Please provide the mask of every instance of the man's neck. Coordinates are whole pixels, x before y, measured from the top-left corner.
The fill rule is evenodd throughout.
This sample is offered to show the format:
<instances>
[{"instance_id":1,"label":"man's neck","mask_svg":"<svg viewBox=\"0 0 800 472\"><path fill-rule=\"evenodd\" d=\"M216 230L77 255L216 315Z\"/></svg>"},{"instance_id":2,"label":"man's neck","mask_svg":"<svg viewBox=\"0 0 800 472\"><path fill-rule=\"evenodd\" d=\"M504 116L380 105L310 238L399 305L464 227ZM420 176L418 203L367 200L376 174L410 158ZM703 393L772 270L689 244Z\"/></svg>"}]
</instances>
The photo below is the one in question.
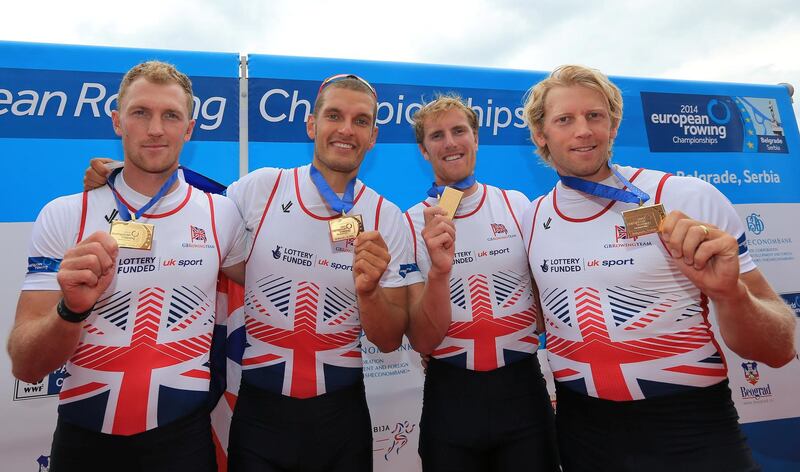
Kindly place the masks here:
<instances>
[{"instance_id":1,"label":"man's neck","mask_svg":"<svg viewBox=\"0 0 800 472\"><path fill-rule=\"evenodd\" d=\"M461 190L463 192L463 196L466 197L475 193L478 189L478 183L476 180L469 188ZM449 182L444 180L437 177L435 181L436 185L442 187L447 186L451 186L457 183L458 181ZM461 179L460 181L465 179Z\"/></svg>"},{"instance_id":2,"label":"man's neck","mask_svg":"<svg viewBox=\"0 0 800 472\"><path fill-rule=\"evenodd\" d=\"M332 190L337 194L341 194L345 192L347 184L357 176L357 170L350 173L345 173L332 170L324 166L318 165L315 163L311 164L318 170Z\"/></svg>"},{"instance_id":3,"label":"man's neck","mask_svg":"<svg viewBox=\"0 0 800 472\"><path fill-rule=\"evenodd\" d=\"M148 173L135 168L134 166L128 166L124 168L122 176L126 185L136 192L149 197L154 197L176 169L160 173ZM165 195L170 193L178 187L180 181L176 180L165 193Z\"/></svg>"}]
</instances>

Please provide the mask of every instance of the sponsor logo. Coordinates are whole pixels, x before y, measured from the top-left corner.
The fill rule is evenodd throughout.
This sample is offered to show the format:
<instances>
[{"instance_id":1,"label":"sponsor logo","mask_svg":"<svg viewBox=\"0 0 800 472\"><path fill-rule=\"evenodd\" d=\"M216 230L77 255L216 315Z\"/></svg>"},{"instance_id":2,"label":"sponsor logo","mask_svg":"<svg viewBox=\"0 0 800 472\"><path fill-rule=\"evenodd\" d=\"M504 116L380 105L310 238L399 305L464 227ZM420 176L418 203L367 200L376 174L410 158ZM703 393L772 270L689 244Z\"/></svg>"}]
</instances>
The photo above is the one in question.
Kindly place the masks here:
<instances>
[{"instance_id":1,"label":"sponsor logo","mask_svg":"<svg viewBox=\"0 0 800 472\"><path fill-rule=\"evenodd\" d=\"M761 218L759 214L753 213L745 218L748 230L754 234L757 235L761 234L765 229L764 221Z\"/></svg>"},{"instance_id":2,"label":"sponsor logo","mask_svg":"<svg viewBox=\"0 0 800 472\"><path fill-rule=\"evenodd\" d=\"M761 400L772 396L771 387L768 383L764 385L758 386L757 385L761 379L758 370L758 364L754 361L746 361L741 364L744 374L745 380L753 387L740 387L741 398L744 400Z\"/></svg>"},{"instance_id":3,"label":"sponsor logo","mask_svg":"<svg viewBox=\"0 0 800 472\"><path fill-rule=\"evenodd\" d=\"M40 455L38 459L36 461L39 467L38 470L40 472L49 472L50 468L50 456Z\"/></svg>"},{"instance_id":4,"label":"sponsor logo","mask_svg":"<svg viewBox=\"0 0 800 472\"><path fill-rule=\"evenodd\" d=\"M352 265L342 264L343 263L332 262L326 259L321 259L316 263L320 266L330 268L334 270L339 270L352 271Z\"/></svg>"},{"instance_id":5,"label":"sponsor logo","mask_svg":"<svg viewBox=\"0 0 800 472\"><path fill-rule=\"evenodd\" d=\"M744 371L744 376L748 383L754 385L758 383L759 378L759 374L756 362L744 362L741 364Z\"/></svg>"},{"instance_id":6,"label":"sponsor logo","mask_svg":"<svg viewBox=\"0 0 800 472\"><path fill-rule=\"evenodd\" d=\"M755 237L747 238L746 233L741 235L738 241L739 245L739 253L749 252L753 260L757 264L761 264L765 262L774 262L791 261L795 260L795 255L792 250L793 242L793 238L788 235L772 235L776 232L771 230L769 236ZM767 225L764 218L759 214L753 212L744 219L747 225L747 230L755 236L758 236L767 231Z\"/></svg>"},{"instance_id":7,"label":"sponsor logo","mask_svg":"<svg viewBox=\"0 0 800 472\"><path fill-rule=\"evenodd\" d=\"M555 273L566 272L579 272L583 269L582 260L579 258L562 258L558 259L544 259L540 267L542 271L546 273L549 272Z\"/></svg>"},{"instance_id":8,"label":"sponsor logo","mask_svg":"<svg viewBox=\"0 0 800 472\"><path fill-rule=\"evenodd\" d=\"M548 217L547 221L543 223L543 228L546 230L550 229L551 225L552 219L551 217Z\"/></svg>"},{"instance_id":9,"label":"sponsor logo","mask_svg":"<svg viewBox=\"0 0 800 472\"><path fill-rule=\"evenodd\" d=\"M116 217L118 214L118 210L113 208L110 214L104 216L105 221L110 224Z\"/></svg>"},{"instance_id":10,"label":"sponsor logo","mask_svg":"<svg viewBox=\"0 0 800 472\"><path fill-rule=\"evenodd\" d=\"M793 293L783 293L780 295L784 300L788 306L794 310L796 316L800 318L800 292L795 292Z\"/></svg>"},{"instance_id":11,"label":"sponsor logo","mask_svg":"<svg viewBox=\"0 0 800 472\"><path fill-rule=\"evenodd\" d=\"M788 153L779 111L776 100L752 97L735 97L731 96L642 92L641 97L650 152L759 152Z\"/></svg>"},{"instance_id":12,"label":"sponsor logo","mask_svg":"<svg viewBox=\"0 0 800 472\"><path fill-rule=\"evenodd\" d=\"M281 208L284 213L289 213L291 206L292 208L293 203L291 200L287 202L282 204L281 203Z\"/></svg>"},{"instance_id":13,"label":"sponsor logo","mask_svg":"<svg viewBox=\"0 0 800 472\"><path fill-rule=\"evenodd\" d=\"M475 261L475 257L473 256L472 251L461 251L456 253L455 251L453 264L455 265L459 264L470 263Z\"/></svg>"},{"instance_id":14,"label":"sponsor logo","mask_svg":"<svg viewBox=\"0 0 800 472\"><path fill-rule=\"evenodd\" d=\"M52 272L58 272L61 263L61 259L45 257L28 257L28 268L27 273Z\"/></svg>"},{"instance_id":15,"label":"sponsor logo","mask_svg":"<svg viewBox=\"0 0 800 472\"><path fill-rule=\"evenodd\" d=\"M303 251L296 249L284 247L277 245L275 249L272 252L273 258L285 262L310 267L313 265L314 254L309 252Z\"/></svg>"},{"instance_id":16,"label":"sponsor logo","mask_svg":"<svg viewBox=\"0 0 800 472\"><path fill-rule=\"evenodd\" d=\"M385 461L390 461L392 457L397 457L401 451L409 442L409 435L413 433L416 428L416 424L406 420L402 420L392 424L379 425L373 427L373 433L375 437L375 442L377 447L374 451L382 453Z\"/></svg>"},{"instance_id":17,"label":"sponsor logo","mask_svg":"<svg viewBox=\"0 0 800 472\"><path fill-rule=\"evenodd\" d=\"M14 401L57 396L61 390L64 380L68 376L65 365L50 373L44 378L36 383L29 383L18 380L15 381L15 390L13 398Z\"/></svg>"},{"instance_id":18,"label":"sponsor logo","mask_svg":"<svg viewBox=\"0 0 800 472\"><path fill-rule=\"evenodd\" d=\"M630 266L634 265L634 258L627 258L625 259L610 259L602 260L594 259L586 262L586 268L608 268L618 266Z\"/></svg>"},{"instance_id":19,"label":"sponsor logo","mask_svg":"<svg viewBox=\"0 0 800 472\"><path fill-rule=\"evenodd\" d=\"M120 258L117 262L117 274L140 273L156 271L155 257L129 257L127 258Z\"/></svg>"},{"instance_id":20,"label":"sponsor logo","mask_svg":"<svg viewBox=\"0 0 800 472\"><path fill-rule=\"evenodd\" d=\"M477 258L493 256L510 253L510 248L507 247L505 248L489 250L482 250L477 253Z\"/></svg>"},{"instance_id":21,"label":"sponsor logo","mask_svg":"<svg viewBox=\"0 0 800 472\"><path fill-rule=\"evenodd\" d=\"M402 278L405 278L407 274L408 274L412 272L419 271L418 265L416 263L413 263L409 264L402 264L400 265L399 274Z\"/></svg>"},{"instance_id":22,"label":"sponsor logo","mask_svg":"<svg viewBox=\"0 0 800 472\"><path fill-rule=\"evenodd\" d=\"M198 241L205 243L207 243L207 239L205 230L201 228L190 225L191 242Z\"/></svg>"}]
</instances>

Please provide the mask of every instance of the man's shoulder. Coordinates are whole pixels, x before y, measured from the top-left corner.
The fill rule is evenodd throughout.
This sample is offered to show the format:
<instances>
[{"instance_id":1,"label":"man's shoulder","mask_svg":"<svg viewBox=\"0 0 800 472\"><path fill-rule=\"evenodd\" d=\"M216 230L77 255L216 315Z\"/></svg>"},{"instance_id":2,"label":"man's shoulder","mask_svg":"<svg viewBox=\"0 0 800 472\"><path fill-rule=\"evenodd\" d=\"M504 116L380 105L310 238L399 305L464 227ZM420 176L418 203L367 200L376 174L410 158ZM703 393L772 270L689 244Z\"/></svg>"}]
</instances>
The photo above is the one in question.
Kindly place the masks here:
<instances>
[{"instance_id":1,"label":"man's shoulder","mask_svg":"<svg viewBox=\"0 0 800 472\"><path fill-rule=\"evenodd\" d=\"M61 212L81 211L84 199L95 198L105 198L109 192L108 187L104 186L90 191L60 196L49 201L42 209L42 213L52 212L56 213Z\"/></svg>"},{"instance_id":2,"label":"man's shoulder","mask_svg":"<svg viewBox=\"0 0 800 472\"><path fill-rule=\"evenodd\" d=\"M233 212L239 214L236 206L232 199L231 199L226 196L218 194L209 194L214 206L216 212Z\"/></svg>"},{"instance_id":3,"label":"man's shoulder","mask_svg":"<svg viewBox=\"0 0 800 472\"><path fill-rule=\"evenodd\" d=\"M252 171L242 177L236 182L233 184L240 183L272 181L278 178L279 175L291 173L294 169L290 168L263 167Z\"/></svg>"}]
</instances>

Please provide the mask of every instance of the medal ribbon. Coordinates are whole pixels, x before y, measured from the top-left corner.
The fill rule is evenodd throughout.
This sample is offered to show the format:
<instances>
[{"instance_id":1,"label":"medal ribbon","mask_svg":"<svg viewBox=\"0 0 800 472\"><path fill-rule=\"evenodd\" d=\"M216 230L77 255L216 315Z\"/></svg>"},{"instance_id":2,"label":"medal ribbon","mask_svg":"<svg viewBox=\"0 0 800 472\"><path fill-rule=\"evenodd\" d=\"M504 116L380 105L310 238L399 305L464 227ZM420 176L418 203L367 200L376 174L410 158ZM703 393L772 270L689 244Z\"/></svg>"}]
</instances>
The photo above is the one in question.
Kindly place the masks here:
<instances>
[{"instance_id":1,"label":"medal ribbon","mask_svg":"<svg viewBox=\"0 0 800 472\"><path fill-rule=\"evenodd\" d=\"M595 182L589 181L576 177L559 175L561 182L568 187L592 195L608 199L630 203L636 203L640 205L651 198L648 194L635 186L612 166L609 167L612 172L630 191Z\"/></svg>"},{"instance_id":2,"label":"medal ribbon","mask_svg":"<svg viewBox=\"0 0 800 472\"><path fill-rule=\"evenodd\" d=\"M464 190L469 188L476 183L476 178L473 174L449 186L458 190ZM432 185L427 191L427 195L430 197L436 198L442 195L446 186L437 186L435 181Z\"/></svg>"},{"instance_id":3,"label":"medal ribbon","mask_svg":"<svg viewBox=\"0 0 800 472\"><path fill-rule=\"evenodd\" d=\"M163 197L176 180L178 176L177 168L162 186L158 192L153 196L149 202L136 211L132 217L126 205L121 201L117 191L114 186L114 182L117 176L122 170L122 168L118 168L112 172L107 181L108 184L111 189L115 199L120 219L123 221L135 220L139 218L159 200Z\"/></svg>"},{"instance_id":4,"label":"medal ribbon","mask_svg":"<svg viewBox=\"0 0 800 472\"><path fill-rule=\"evenodd\" d=\"M312 164L310 167L310 178L317 188L325 202L329 205L331 209L338 213L345 214L353 208L354 204L354 192L356 177L347 183L342 199L334 192L322 175Z\"/></svg>"}]
</instances>

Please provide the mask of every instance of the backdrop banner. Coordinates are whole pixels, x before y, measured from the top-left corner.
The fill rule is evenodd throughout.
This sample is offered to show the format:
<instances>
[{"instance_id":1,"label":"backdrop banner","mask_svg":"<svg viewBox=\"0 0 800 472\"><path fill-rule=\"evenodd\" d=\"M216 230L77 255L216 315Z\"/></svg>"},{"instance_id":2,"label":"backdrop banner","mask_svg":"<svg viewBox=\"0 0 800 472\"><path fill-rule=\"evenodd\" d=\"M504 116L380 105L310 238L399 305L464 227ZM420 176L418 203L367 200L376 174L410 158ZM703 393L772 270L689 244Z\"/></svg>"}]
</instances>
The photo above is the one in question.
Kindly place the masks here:
<instances>
[{"instance_id":1,"label":"backdrop banner","mask_svg":"<svg viewBox=\"0 0 800 472\"><path fill-rule=\"evenodd\" d=\"M338 73L356 73L371 82L378 92L378 143L365 159L358 178L404 210L422 200L433 178L430 166L421 156L410 125L414 112L439 93L455 92L468 101L479 116L480 128L476 176L480 182L522 191L531 199L551 189L557 175L538 161L521 113L526 90L547 75L541 72L400 63L253 55L247 56L246 79L240 79L240 54L143 50L0 42L0 153L6 160L7 177L0 191L0 240L10 260L1 276L0 297L6 301L0 321L0 332L7 339L24 273L31 225L44 204L57 196L79 192L89 157L102 156L122 159L122 147L111 126L110 112L116 105L116 91L123 73L138 62L155 58L174 63L192 78L195 89L195 134L180 157L183 164L227 185L247 171L266 166L288 168L310 163L314 149L304 127L322 79ZM776 86L611 77L624 93L625 113L614 147L613 162L695 176L713 184L731 200L746 226L750 254L771 283L800 316L800 230L794 222L800 217L800 136L786 87ZM800 469L800 451L795 444L800 432L800 405L793 393L800 389L800 359L778 370L740 357L724 348L732 395L754 455L765 471L787 471ZM383 354L363 336L361 350L373 428L375 471L420 471L417 449L424 374L418 357L406 340L397 351ZM6 471L47 470L58 394L65 372L57 370L35 385L13 379L8 356L0 356L0 414L5 420L0 431L0 450ZM236 354L244 323L241 288L220 281L217 323L230 334L227 361L227 390L212 415L222 468L228 439L228 425L238 390L241 356ZM543 368L552 391L552 380L542 352Z\"/></svg>"}]
</instances>

